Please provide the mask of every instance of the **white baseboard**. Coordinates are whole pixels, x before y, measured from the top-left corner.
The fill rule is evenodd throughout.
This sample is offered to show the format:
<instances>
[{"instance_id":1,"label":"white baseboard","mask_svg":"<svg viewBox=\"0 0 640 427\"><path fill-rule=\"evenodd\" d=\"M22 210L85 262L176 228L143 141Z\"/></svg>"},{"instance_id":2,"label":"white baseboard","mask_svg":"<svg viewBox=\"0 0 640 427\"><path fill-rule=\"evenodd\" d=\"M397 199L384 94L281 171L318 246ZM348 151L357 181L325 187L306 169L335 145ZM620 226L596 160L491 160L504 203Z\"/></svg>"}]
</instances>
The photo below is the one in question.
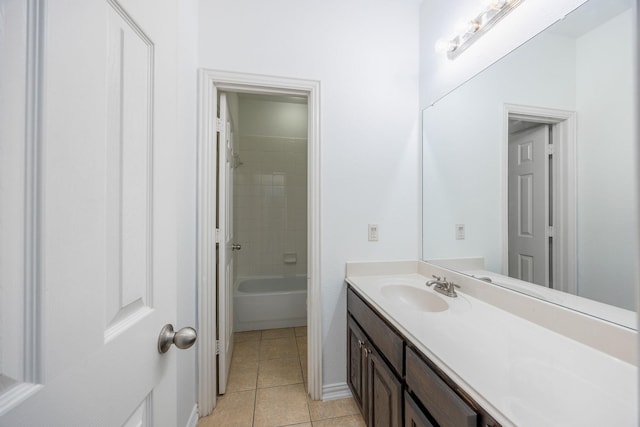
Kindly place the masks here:
<instances>
[{"instance_id":1,"label":"white baseboard","mask_svg":"<svg viewBox=\"0 0 640 427\"><path fill-rule=\"evenodd\" d=\"M197 403L193 408L191 414L185 427L196 427L198 422L199 416Z\"/></svg>"},{"instance_id":2,"label":"white baseboard","mask_svg":"<svg viewBox=\"0 0 640 427\"><path fill-rule=\"evenodd\" d=\"M340 399L345 398L351 397L352 394L346 382L344 383L339 383L327 385L323 385L323 390L322 399L323 401Z\"/></svg>"}]
</instances>

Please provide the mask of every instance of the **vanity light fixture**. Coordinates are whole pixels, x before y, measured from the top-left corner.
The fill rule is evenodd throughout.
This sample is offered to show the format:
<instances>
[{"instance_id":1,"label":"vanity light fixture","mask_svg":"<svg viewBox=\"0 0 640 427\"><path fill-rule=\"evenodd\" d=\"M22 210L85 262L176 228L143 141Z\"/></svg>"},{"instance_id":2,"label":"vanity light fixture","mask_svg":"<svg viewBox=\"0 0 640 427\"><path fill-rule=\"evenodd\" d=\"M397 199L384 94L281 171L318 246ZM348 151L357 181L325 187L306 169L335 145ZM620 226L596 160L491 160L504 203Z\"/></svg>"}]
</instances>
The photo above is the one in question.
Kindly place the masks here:
<instances>
[{"instance_id":1,"label":"vanity light fixture","mask_svg":"<svg viewBox=\"0 0 640 427\"><path fill-rule=\"evenodd\" d=\"M439 40L436 44L436 51L440 53L446 53L449 59L454 59L465 50L486 32L516 7L521 4L524 0L492 0L486 6L476 17L466 22L455 37L449 40Z\"/></svg>"}]
</instances>

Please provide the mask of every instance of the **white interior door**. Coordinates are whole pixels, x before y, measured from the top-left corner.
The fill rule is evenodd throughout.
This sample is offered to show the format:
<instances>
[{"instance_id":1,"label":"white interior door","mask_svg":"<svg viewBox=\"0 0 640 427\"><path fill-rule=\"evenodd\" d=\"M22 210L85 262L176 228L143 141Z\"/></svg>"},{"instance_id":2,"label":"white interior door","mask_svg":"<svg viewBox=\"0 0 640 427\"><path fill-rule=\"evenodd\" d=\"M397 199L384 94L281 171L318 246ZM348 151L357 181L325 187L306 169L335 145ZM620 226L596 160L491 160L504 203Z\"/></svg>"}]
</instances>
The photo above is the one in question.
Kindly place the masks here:
<instances>
[{"instance_id":1,"label":"white interior door","mask_svg":"<svg viewBox=\"0 0 640 427\"><path fill-rule=\"evenodd\" d=\"M549 270L548 225L548 167L547 146L549 142L549 125L540 125L533 128L517 132L509 136L508 158L508 242L509 276L548 287Z\"/></svg>"},{"instance_id":2,"label":"white interior door","mask_svg":"<svg viewBox=\"0 0 640 427\"><path fill-rule=\"evenodd\" d=\"M157 350L158 335L163 325L176 320L176 234L174 153L176 138L176 0L4 0L0 2L1 115L2 131L0 165L3 180L0 186L1 296L0 426L176 426L175 348L162 355ZM6 108L6 93L17 103Z\"/></svg>"},{"instance_id":3,"label":"white interior door","mask_svg":"<svg viewBox=\"0 0 640 427\"><path fill-rule=\"evenodd\" d=\"M219 176L218 199L218 225L220 240L218 247L218 338L219 344L218 367L218 394L225 394L233 349L233 302L234 262L233 251L240 246L234 246L233 223L233 139L231 116L226 95L221 92L219 108L220 120L218 144L218 172Z\"/></svg>"}]
</instances>

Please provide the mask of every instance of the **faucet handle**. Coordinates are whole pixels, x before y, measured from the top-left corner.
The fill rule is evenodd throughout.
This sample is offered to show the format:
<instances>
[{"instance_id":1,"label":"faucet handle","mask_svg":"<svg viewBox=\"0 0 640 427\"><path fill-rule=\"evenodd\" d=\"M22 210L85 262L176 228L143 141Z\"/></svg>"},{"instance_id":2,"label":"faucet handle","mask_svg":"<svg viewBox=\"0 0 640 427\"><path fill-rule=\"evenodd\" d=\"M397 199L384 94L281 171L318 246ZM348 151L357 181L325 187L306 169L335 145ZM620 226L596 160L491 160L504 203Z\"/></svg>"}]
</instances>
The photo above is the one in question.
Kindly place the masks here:
<instances>
[{"instance_id":1,"label":"faucet handle","mask_svg":"<svg viewBox=\"0 0 640 427\"><path fill-rule=\"evenodd\" d=\"M433 278L439 281L443 280L442 279L441 277L437 276L435 274L431 276L433 277ZM445 279L446 281L446 278Z\"/></svg>"}]
</instances>

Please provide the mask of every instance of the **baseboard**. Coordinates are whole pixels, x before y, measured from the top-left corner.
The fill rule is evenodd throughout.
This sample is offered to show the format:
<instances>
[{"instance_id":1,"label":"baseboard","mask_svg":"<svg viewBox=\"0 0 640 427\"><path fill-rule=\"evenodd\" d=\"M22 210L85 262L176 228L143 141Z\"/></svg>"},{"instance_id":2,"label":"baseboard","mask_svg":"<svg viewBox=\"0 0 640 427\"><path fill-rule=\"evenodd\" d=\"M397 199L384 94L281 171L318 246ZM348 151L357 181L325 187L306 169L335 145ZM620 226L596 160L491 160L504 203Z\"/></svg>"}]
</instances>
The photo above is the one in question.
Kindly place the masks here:
<instances>
[{"instance_id":1,"label":"baseboard","mask_svg":"<svg viewBox=\"0 0 640 427\"><path fill-rule=\"evenodd\" d=\"M196 427L199 419L198 408L197 403L193 408L190 416L185 427Z\"/></svg>"},{"instance_id":2,"label":"baseboard","mask_svg":"<svg viewBox=\"0 0 640 427\"><path fill-rule=\"evenodd\" d=\"M347 384L348 383L335 383L337 384L323 385L322 401L341 399L344 398L348 398L352 396L352 394Z\"/></svg>"}]
</instances>

